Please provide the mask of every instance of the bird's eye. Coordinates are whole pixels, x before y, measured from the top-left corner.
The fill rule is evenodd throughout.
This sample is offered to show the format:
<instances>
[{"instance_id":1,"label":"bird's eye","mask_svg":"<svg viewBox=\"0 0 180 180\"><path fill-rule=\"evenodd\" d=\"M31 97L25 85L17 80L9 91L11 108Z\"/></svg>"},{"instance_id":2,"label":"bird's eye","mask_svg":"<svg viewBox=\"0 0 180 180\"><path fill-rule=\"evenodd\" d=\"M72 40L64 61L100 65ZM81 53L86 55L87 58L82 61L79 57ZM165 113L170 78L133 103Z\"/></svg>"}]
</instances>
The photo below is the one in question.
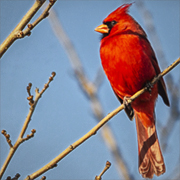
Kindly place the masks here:
<instances>
[{"instance_id":1,"label":"bird's eye","mask_svg":"<svg viewBox=\"0 0 180 180\"><path fill-rule=\"evenodd\" d=\"M111 30L111 29L117 22L114 20L112 21L102 22L107 25L110 30Z\"/></svg>"},{"instance_id":2,"label":"bird's eye","mask_svg":"<svg viewBox=\"0 0 180 180\"><path fill-rule=\"evenodd\" d=\"M111 26L113 26L117 23L114 19L112 22L111 20Z\"/></svg>"}]
</instances>

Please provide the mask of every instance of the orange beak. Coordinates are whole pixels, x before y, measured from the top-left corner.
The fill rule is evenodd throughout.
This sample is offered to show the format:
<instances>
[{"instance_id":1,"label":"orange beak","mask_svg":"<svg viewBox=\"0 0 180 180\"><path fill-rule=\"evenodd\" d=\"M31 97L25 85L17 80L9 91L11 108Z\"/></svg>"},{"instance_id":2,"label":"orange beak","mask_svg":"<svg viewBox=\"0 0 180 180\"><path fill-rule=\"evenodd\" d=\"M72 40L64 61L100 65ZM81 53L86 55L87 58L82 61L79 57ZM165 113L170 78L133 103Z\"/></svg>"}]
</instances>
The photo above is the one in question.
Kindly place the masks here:
<instances>
[{"instance_id":1,"label":"orange beak","mask_svg":"<svg viewBox=\"0 0 180 180\"><path fill-rule=\"evenodd\" d=\"M109 29L107 25L103 24L95 28L95 32L96 31L103 34L105 33L109 33Z\"/></svg>"}]
</instances>

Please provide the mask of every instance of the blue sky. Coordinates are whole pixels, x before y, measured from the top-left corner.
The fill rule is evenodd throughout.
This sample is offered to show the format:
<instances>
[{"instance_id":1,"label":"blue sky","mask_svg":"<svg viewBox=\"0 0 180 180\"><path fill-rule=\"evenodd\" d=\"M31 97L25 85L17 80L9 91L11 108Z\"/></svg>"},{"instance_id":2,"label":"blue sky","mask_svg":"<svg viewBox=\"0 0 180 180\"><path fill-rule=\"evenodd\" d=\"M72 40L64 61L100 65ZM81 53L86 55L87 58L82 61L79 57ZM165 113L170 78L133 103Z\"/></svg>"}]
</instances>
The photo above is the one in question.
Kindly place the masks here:
<instances>
[{"instance_id":1,"label":"blue sky","mask_svg":"<svg viewBox=\"0 0 180 180\"><path fill-rule=\"evenodd\" d=\"M4 179L9 175L13 177L18 171L22 178L36 171L50 161L71 144L86 133L97 124L92 113L89 101L82 92L77 82L65 51L54 34L47 18L33 29L31 36L18 40L9 48L0 61L1 85L0 128L5 130L10 134L13 144L18 136L29 109L26 88L29 82L33 83L32 92L33 95L36 87L42 89L44 85L47 81L52 71L55 71L57 75L47 90L43 95L38 104L28 128L26 134L30 134L30 129L36 129L35 137L22 144L17 151L14 156L4 175ZM57 14L65 30L72 42L80 58L86 74L89 80L93 81L96 76L97 72L101 67L99 55L99 47L100 35L93 29L102 23L103 19L111 12L125 2L116 0L106 1L101 0L97 1L67 1L63 1L58 1L53 7ZM104 179L120 179L112 156L108 149L102 140L100 131L95 135L76 149L59 163L57 167L49 171L45 174L48 179L92 179L101 172L107 159L113 164L104 176ZM168 1L161 0L157 1L143 1L144 6L151 14L152 18L165 58L158 61L162 70L166 67L165 62L169 65L179 57L180 8L180 1L176 0ZM130 173L137 179L141 179L138 170L137 141L136 136L135 122L130 122L123 111L121 112L108 123L114 133L116 140L126 162ZM31 7L34 1L17 1L0 0L0 44L7 37L30 7ZM179 162L179 121L177 121L172 133L167 141L168 147L164 155L167 168L167 172L158 179L165 179L170 176L174 168ZM98 91L98 98L102 105L105 115L120 105L114 94L105 75L103 81ZM159 97L156 105L157 129L159 133L160 124L165 126L170 112L170 108L166 107ZM130 8L129 13L137 20L147 33L152 46L157 47L153 43L153 39L147 30L144 22L143 15L135 3ZM2 165L7 155L9 148L3 136L1 135L0 144L0 164ZM171 72L174 82L178 83L180 76L179 65ZM37 18L41 11L34 17Z\"/></svg>"}]
</instances>

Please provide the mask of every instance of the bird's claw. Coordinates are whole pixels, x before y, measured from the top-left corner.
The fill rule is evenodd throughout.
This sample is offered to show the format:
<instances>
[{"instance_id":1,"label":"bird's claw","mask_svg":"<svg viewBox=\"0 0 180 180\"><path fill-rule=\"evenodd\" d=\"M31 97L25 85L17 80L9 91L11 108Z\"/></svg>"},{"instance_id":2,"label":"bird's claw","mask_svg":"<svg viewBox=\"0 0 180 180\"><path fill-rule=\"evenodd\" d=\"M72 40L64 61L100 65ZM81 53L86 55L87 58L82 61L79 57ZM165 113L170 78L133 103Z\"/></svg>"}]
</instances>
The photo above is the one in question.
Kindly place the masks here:
<instances>
[{"instance_id":1,"label":"bird's claw","mask_svg":"<svg viewBox=\"0 0 180 180\"><path fill-rule=\"evenodd\" d=\"M131 106L128 101L130 98L130 97L125 96L123 99L123 104L125 107L125 109L127 109L131 110L132 109Z\"/></svg>"},{"instance_id":2,"label":"bird's claw","mask_svg":"<svg viewBox=\"0 0 180 180\"><path fill-rule=\"evenodd\" d=\"M153 92L152 91L153 84L152 86L151 82L147 82L145 85L146 88L149 93Z\"/></svg>"}]
</instances>

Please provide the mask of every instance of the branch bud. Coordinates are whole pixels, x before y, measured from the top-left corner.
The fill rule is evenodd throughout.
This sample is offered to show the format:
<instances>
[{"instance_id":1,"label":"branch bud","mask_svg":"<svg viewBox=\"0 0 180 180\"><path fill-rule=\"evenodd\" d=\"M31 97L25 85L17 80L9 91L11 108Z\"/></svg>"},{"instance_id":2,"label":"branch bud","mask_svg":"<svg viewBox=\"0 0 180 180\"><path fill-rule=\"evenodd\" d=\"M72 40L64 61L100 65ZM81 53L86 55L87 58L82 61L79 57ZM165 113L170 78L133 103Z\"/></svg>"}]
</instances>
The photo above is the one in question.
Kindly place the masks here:
<instances>
[{"instance_id":1,"label":"branch bud","mask_svg":"<svg viewBox=\"0 0 180 180\"><path fill-rule=\"evenodd\" d=\"M54 76L55 78L56 73L54 72L51 73L53 78Z\"/></svg>"},{"instance_id":2,"label":"branch bud","mask_svg":"<svg viewBox=\"0 0 180 180\"><path fill-rule=\"evenodd\" d=\"M28 27L30 30L33 29L33 25L32 24L28 24Z\"/></svg>"},{"instance_id":3,"label":"branch bud","mask_svg":"<svg viewBox=\"0 0 180 180\"><path fill-rule=\"evenodd\" d=\"M9 136L11 135L7 134L4 136L8 139L11 137Z\"/></svg>"},{"instance_id":4,"label":"branch bud","mask_svg":"<svg viewBox=\"0 0 180 180\"><path fill-rule=\"evenodd\" d=\"M15 176L16 180L17 179L21 176L20 175L18 172Z\"/></svg>"},{"instance_id":5,"label":"branch bud","mask_svg":"<svg viewBox=\"0 0 180 180\"><path fill-rule=\"evenodd\" d=\"M47 84L45 84L44 87L46 89L50 86Z\"/></svg>"},{"instance_id":6,"label":"branch bud","mask_svg":"<svg viewBox=\"0 0 180 180\"><path fill-rule=\"evenodd\" d=\"M46 178L46 176L44 176L40 179L43 180L47 179Z\"/></svg>"},{"instance_id":7,"label":"branch bud","mask_svg":"<svg viewBox=\"0 0 180 180\"><path fill-rule=\"evenodd\" d=\"M51 77L50 75L49 80L52 81L53 79L52 75Z\"/></svg>"},{"instance_id":8,"label":"branch bud","mask_svg":"<svg viewBox=\"0 0 180 180\"><path fill-rule=\"evenodd\" d=\"M54 4L56 0L49 0L50 3Z\"/></svg>"},{"instance_id":9,"label":"branch bud","mask_svg":"<svg viewBox=\"0 0 180 180\"><path fill-rule=\"evenodd\" d=\"M32 95L28 97L27 96L27 100L32 101L33 100L33 96Z\"/></svg>"},{"instance_id":10,"label":"branch bud","mask_svg":"<svg viewBox=\"0 0 180 180\"><path fill-rule=\"evenodd\" d=\"M6 135L6 130L2 130L1 133L4 135Z\"/></svg>"},{"instance_id":11,"label":"branch bud","mask_svg":"<svg viewBox=\"0 0 180 180\"><path fill-rule=\"evenodd\" d=\"M107 160L106 165L108 168L111 166L111 163L108 161Z\"/></svg>"},{"instance_id":12,"label":"branch bud","mask_svg":"<svg viewBox=\"0 0 180 180\"><path fill-rule=\"evenodd\" d=\"M35 131L37 130L33 129L31 131L33 134L37 132Z\"/></svg>"},{"instance_id":13,"label":"branch bud","mask_svg":"<svg viewBox=\"0 0 180 180\"><path fill-rule=\"evenodd\" d=\"M32 83L29 83L28 86L31 87L32 87Z\"/></svg>"},{"instance_id":14,"label":"branch bud","mask_svg":"<svg viewBox=\"0 0 180 180\"><path fill-rule=\"evenodd\" d=\"M9 176L5 179L7 180L11 180L11 176Z\"/></svg>"},{"instance_id":15,"label":"branch bud","mask_svg":"<svg viewBox=\"0 0 180 180\"><path fill-rule=\"evenodd\" d=\"M23 31L19 30L21 31L18 31L17 36L19 38L23 38L24 36L24 35Z\"/></svg>"},{"instance_id":16,"label":"branch bud","mask_svg":"<svg viewBox=\"0 0 180 180\"><path fill-rule=\"evenodd\" d=\"M44 14L44 18L48 17L49 16L49 12L46 12L45 16Z\"/></svg>"},{"instance_id":17,"label":"branch bud","mask_svg":"<svg viewBox=\"0 0 180 180\"><path fill-rule=\"evenodd\" d=\"M31 34L30 30L27 34L27 36L30 36Z\"/></svg>"}]
</instances>

